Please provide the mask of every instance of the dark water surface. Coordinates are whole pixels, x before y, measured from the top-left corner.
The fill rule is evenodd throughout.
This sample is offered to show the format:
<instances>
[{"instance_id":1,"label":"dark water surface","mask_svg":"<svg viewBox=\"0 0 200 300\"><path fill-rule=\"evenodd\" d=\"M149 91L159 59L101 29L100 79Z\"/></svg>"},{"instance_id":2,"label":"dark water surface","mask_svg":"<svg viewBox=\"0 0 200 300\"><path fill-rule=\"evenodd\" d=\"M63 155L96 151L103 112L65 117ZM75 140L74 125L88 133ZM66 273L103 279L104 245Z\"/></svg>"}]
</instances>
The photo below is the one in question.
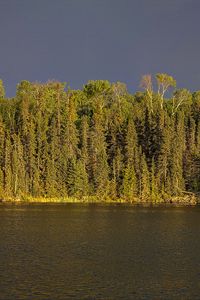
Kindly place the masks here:
<instances>
[{"instance_id":1,"label":"dark water surface","mask_svg":"<svg viewBox=\"0 0 200 300\"><path fill-rule=\"evenodd\" d=\"M200 299L200 207L182 208L150 208L111 206L47 205L19 206L0 205L0 299L104 299L171 299Z\"/></svg>"}]
</instances>

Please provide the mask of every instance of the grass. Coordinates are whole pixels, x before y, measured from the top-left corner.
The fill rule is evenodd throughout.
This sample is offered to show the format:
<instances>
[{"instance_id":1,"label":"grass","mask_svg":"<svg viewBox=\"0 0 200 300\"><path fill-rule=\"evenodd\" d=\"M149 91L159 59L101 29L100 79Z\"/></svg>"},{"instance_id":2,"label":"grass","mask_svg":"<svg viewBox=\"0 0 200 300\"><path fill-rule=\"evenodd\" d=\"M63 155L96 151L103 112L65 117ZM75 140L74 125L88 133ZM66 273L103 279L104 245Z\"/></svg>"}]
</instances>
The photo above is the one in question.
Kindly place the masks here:
<instances>
[{"instance_id":1,"label":"grass","mask_svg":"<svg viewBox=\"0 0 200 300\"><path fill-rule=\"evenodd\" d=\"M148 205L172 204L176 205L194 205L200 203L200 199L194 196L188 196L171 197L167 199L158 198L154 199L147 198L145 199L138 198L134 198L130 201L123 198L118 198L114 199L108 198L103 198L95 196L84 196L80 198L72 197L33 197L29 195L22 195L19 197L14 197L4 196L0 198L2 203L11 203L15 204L26 203L36 203L47 203L45 204L52 203L59 204L65 203L69 203L73 204L74 203L85 204L89 203L116 204L126 204L139 205L137 204Z\"/></svg>"}]
</instances>

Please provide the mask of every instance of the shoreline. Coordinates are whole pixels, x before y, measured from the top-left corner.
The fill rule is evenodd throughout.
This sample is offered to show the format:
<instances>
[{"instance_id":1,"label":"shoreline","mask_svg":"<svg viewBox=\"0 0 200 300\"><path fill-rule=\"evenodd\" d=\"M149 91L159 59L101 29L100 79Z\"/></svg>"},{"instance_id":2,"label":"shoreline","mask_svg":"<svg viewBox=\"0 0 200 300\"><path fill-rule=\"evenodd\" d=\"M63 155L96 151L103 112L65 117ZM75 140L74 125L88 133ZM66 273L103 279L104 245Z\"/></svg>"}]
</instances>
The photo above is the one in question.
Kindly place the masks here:
<instances>
[{"instance_id":1,"label":"shoreline","mask_svg":"<svg viewBox=\"0 0 200 300\"><path fill-rule=\"evenodd\" d=\"M195 195L190 196L185 196L171 197L167 199L162 199L156 200L135 198L130 201L125 199L120 198L116 198L115 200L107 198L108 199L101 199L97 197L84 197L80 198L70 197L32 197L28 196L24 197L5 197L0 199L0 204L11 204L15 205L28 204L32 205L33 204L50 204L54 205L59 204L86 204L109 205L118 205L139 206L143 206L147 207L154 206L196 206L200 204L200 197Z\"/></svg>"}]
</instances>

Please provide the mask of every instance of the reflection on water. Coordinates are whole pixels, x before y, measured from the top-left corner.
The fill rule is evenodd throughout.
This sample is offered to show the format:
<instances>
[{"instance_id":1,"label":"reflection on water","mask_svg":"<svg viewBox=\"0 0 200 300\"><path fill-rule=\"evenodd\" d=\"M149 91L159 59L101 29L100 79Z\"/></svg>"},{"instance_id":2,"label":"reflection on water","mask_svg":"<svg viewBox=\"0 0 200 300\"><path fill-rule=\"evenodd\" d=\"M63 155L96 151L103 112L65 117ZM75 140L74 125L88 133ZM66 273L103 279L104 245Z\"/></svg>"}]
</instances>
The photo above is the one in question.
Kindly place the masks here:
<instances>
[{"instance_id":1,"label":"reflection on water","mask_svg":"<svg viewBox=\"0 0 200 300\"><path fill-rule=\"evenodd\" d=\"M200 265L199 261L200 245L199 229L200 225L200 208L148 208L113 206L46 205L22 206L10 206L0 205L0 299L129 299L200 299L199 293L200 289Z\"/></svg>"}]
</instances>

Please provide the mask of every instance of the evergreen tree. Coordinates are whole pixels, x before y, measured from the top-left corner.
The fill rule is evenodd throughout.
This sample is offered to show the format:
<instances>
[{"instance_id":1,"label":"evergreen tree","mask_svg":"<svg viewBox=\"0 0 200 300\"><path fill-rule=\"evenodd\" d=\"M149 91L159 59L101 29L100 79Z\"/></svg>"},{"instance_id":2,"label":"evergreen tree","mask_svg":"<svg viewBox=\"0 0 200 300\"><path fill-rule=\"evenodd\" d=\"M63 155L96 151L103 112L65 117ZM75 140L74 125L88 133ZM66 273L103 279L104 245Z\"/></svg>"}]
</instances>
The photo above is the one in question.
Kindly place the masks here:
<instances>
[{"instance_id":1,"label":"evergreen tree","mask_svg":"<svg viewBox=\"0 0 200 300\"><path fill-rule=\"evenodd\" d=\"M5 91L3 83L3 82L0 78L0 99L4 99L5 97Z\"/></svg>"},{"instance_id":2,"label":"evergreen tree","mask_svg":"<svg viewBox=\"0 0 200 300\"><path fill-rule=\"evenodd\" d=\"M122 189L122 194L125 199L129 201L134 200L134 198L136 198L138 194L137 181L137 180L134 168L135 167L129 165L125 168L124 175Z\"/></svg>"},{"instance_id":3,"label":"evergreen tree","mask_svg":"<svg viewBox=\"0 0 200 300\"><path fill-rule=\"evenodd\" d=\"M25 196L42 197L65 197L69 196L84 199L88 196L94 196L100 199L114 199L122 197L128 201L143 200L141 201L157 202L170 199L174 196L181 196L188 193L198 195L200 191L200 90L192 94L186 89L176 90L170 99L165 99L165 93L170 86L174 87L176 83L172 77L166 74L156 74L158 91L153 90L153 83L150 75L145 75L142 80L142 86L146 92L138 92L134 95L129 94L124 84L120 82L112 83L102 80L90 81L84 86L82 91L65 90L65 83L51 81L44 84L22 81L17 87L16 97L12 99L6 99L2 81L0 81L0 197L21 197Z\"/></svg>"},{"instance_id":4,"label":"evergreen tree","mask_svg":"<svg viewBox=\"0 0 200 300\"><path fill-rule=\"evenodd\" d=\"M91 157L90 164L90 178L92 178L93 185L94 191L99 197L103 197L107 196L108 192L109 182L109 169L107 161L106 145L103 124L103 117L101 113L101 107L99 107L97 111L97 112L94 113L92 120L93 127L90 133L90 159Z\"/></svg>"},{"instance_id":5,"label":"evergreen tree","mask_svg":"<svg viewBox=\"0 0 200 300\"><path fill-rule=\"evenodd\" d=\"M148 168L146 161L146 159L144 155L142 155L141 160L140 169L141 169L140 186L140 197L144 200L149 199L150 195L150 176Z\"/></svg>"}]
</instances>

